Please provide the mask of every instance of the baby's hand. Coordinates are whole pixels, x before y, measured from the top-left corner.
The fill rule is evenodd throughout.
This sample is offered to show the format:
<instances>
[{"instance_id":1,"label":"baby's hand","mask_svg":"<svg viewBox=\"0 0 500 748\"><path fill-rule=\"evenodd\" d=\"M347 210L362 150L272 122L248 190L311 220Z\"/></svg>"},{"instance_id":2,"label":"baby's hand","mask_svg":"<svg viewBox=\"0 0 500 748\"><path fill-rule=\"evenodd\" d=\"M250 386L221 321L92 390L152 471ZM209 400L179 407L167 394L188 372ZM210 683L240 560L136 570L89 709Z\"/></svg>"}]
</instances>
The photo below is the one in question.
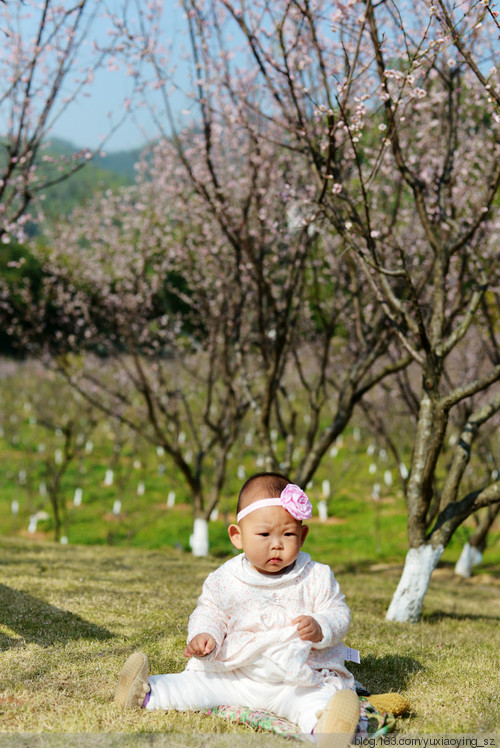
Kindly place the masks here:
<instances>
[{"instance_id":1,"label":"baby's hand","mask_svg":"<svg viewBox=\"0 0 500 748\"><path fill-rule=\"evenodd\" d=\"M210 634L204 633L194 636L184 650L184 656L189 657L194 656L199 657L203 657L209 654L215 647L215 639Z\"/></svg>"},{"instance_id":2,"label":"baby's hand","mask_svg":"<svg viewBox=\"0 0 500 748\"><path fill-rule=\"evenodd\" d=\"M292 621L292 624L297 624L297 629L300 639L310 641L314 643L320 642L323 637L322 629L318 622L311 616L303 615L296 618Z\"/></svg>"}]
</instances>

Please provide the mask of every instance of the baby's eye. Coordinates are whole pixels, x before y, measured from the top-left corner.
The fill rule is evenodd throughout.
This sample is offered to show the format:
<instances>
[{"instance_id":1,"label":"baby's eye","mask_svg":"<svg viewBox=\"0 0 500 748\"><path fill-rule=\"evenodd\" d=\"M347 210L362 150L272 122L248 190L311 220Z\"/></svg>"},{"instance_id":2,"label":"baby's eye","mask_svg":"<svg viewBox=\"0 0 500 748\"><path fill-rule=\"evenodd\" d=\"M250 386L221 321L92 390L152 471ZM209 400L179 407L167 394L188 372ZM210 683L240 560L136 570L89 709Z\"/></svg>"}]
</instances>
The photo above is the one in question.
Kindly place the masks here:
<instances>
[{"instance_id":1,"label":"baby's eye","mask_svg":"<svg viewBox=\"0 0 500 748\"><path fill-rule=\"evenodd\" d=\"M289 532L285 533L285 535L286 537L291 536L296 536L296 533L294 532Z\"/></svg>"},{"instance_id":2,"label":"baby's eye","mask_svg":"<svg viewBox=\"0 0 500 748\"><path fill-rule=\"evenodd\" d=\"M258 534L263 537L268 537L269 535L269 533L267 532L263 532Z\"/></svg>"}]
</instances>

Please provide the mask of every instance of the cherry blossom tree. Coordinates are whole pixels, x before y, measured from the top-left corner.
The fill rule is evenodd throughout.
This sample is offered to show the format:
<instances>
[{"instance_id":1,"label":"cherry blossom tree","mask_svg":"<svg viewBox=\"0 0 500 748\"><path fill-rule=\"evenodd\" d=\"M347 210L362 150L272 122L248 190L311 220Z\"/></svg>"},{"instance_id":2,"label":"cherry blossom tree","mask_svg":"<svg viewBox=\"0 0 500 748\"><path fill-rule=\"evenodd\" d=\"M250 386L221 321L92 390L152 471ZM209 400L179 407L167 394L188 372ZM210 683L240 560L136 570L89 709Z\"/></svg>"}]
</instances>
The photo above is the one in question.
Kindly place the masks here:
<instances>
[{"instance_id":1,"label":"cherry blossom tree","mask_svg":"<svg viewBox=\"0 0 500 748\"><path fill-rule=\"evenodd\" d=\"M500 504L489 505L479 516L473 515L476 522L476 528L470 535L463 548L460 557L455 566L455 574L467 578L471 577L474 567L483 561L483 556L487 546L488 535L500 511Z\"/></svg>"},{"instance_id":2,"label":"cherry blossom tree","mask_svg":"<svg viewBox=\"0 0 500 748\"><path fill-rule=\"evenodd\" d=\"M100 0L81 0L75 3L58 4L48 0L39 3L32 0L21 2L5 2L0 7L0 32L1 44L0 67L0 238L6 244L12 234L22 241L26 225L39 217L44 191L82 168L95 154L86 149L67 158L55 158L48 153L50 131L61 114L91 87L95 73L116 51L114 40L103 49L95 28L96 22L105 13L105 3ZM114 127L124 118L121 114ZM29 208L36 205L31 214Z\"/></svg>"},{"instance_id":3,"label":"cherry blossom tree","mask_svg":"<svg viewBox=\"0 0 500 748\"><path fill-rule=\"evenodd\" d=\"M56 306L64 312L67 329L81 330L83 335L61 336L77 354L60 357L58 362L71 384L107 414L122 421L156 447L161 447L182 474L192 498L194 514L193 550L198 556L208 552L207 521L218 499L225 475L227 458L248 406L247 396L239 384L239 367L245 367L247 329L241 312L247 302L247 292L239 277L239 270L220 246L206 247L202 227L193 212L190 236L171 213L161 214L174 208L157 199L158 180L138 190L103 202L101 212L97 207L90 220L83 214L62 230L54 241L50 260L52 273L51 286ZM64 268L68 247L76 263ZM85 344L99 354L78 355ZM171 172L162 174L161 180L175 178ZM87 246L78 254L82 239Z\"/></svg>"},{"instance_id":4,"label":"cherry blossom tree","mask_svg":"<svg viewBox=\"0 0 500 748\"><path fill-rule=\"evenodd\" d=\"M420 388L419 367L412 366L389 381L384 383L363 402L363 411L372 431L381 442L385 444L399 470L402 489L406 493L409 475L405 464L406 456L411 453L412 440L419 417ZM431 532L440 514L440 501L446 478L451 475L451 467L458 453L466 448L466 443L461 437L463 432L468 433L475 414L488 406L490 393L486 391L464 400L450 411L445 440L434 476L432 489L433 497L426 519L427 531ZM475 493L477 486L485 486L498 480L500 449L498 434L500 415L499 410L486 420L476 432L468 457L468 461L461 480L461 492L464 496ZM467 577L471 576L473 567L481 562L488 543L488 536L500 509L500 503L493 503L472 514L461 530L468 536L454 573ZM457 357L453 353L445 363L444 378L449 386L457 387L466 369L471 379L477 379L488 366L488 361L497 357L497 345L493 337L495 352L487 343L478 329L471 337L467 347L462 347ZM392 413L390 423L383 415L388 412Z\"/></svg>"},{"instance_id":5,"label":"cherry blossom tree","mask_svg":"<svg viewBox=\"0 0 500 748\"><path fill-rule=\"evenodd\" d=\"M436 26L437 35L421 86L426 95L420 106L431 126L437 114L441 114L442 132L428 138L427 152L404 149L404 128L396 120L404 96L401 88L388 83L386 55L375 13L369 8L368 18L384 100L384 110L394 164L414 200L425 253L419 258L427 268L430 294L420 294L407 252L400 252L400 266L374 253L381 297L396 324L409 325L399 337L421 369L422 381L411 468L407 486L409 550L403 575L386 617L393 620L418 620L430 575L456 528L477 509L500 501L500 484L495 476L466 492L464 477L479 431L496 416L500 408L500 359L487 294L488 287L496 289L498 281L498 253L495 245L498 220L493 207L500 180L498 160L498 118L487 89L479 85L468 61L452 55L443 26ZM445 478L436 492L436 476L452 411L467 402L467 416L460 431ZM490 353L482 370L460 368L451 375L452 355L462 354L462 362L467 361L466 350L474 350L476 334ZM477 31L485 6L471 8L463 20L460 35L473 54L477 48ZM387 294L387 271L401 275L410 304L403 310L393 281ZM492 159L484 159L484 148L491 149ZM488 36L481 40L482 53L488 46ZM469 199L473 183L475 187L475 199ZM445 54L438 52L440 42Z\"/></svg>"},{"instance_id":6,"label":"cherry blossom tree","mask_svg":"<svg viewBox=\"0 0 500 748\"><path fill-rule=\"evenodd\" d=\"M392 334L375 305L353 316L357 327L350 341L346 333L352 317L348 300L363 280L353 267L336 266L336 237L294 214L294 204L307 205L308 181L295 165L294 153L256 137L254 128L243 134L239 122L226 123L224 136L210 152L211 173L207 166L205 133L184 132L182 147L165 139L144 159L138 184L118 195L109 195L79 213L48 238L44 289L37 304L28 286L18 292L20 300L9 321L33 350L45 340L72 384L108 414L120 419L168 453L185 479L194 502L195 532L206 537L206 524L223 487L228 456L247 411L252 411L270 467L301 470L310 445L315 445L315 462L307 467L312 475L324 452L349 421L355 403L363 392L402 363L377 364ZM316 446L322 412L336 392L341 406L334 425ZM334 377L335 360L352 361L347 377ZM298 383L307 394L304 402L295 402L291 393ZM98 360L69 355L87 348L101 356ZM311 415L307 430L298 421L305 408ZM218 200L202 187L214 188L213 177L218 176ZM275 430L281 431L283 451L272 436ZM289 181L283 185L282 174L289 174Z\"/></svg>"},{"instance_id":7,"label":"cherry blossom tree","mask_svg":"<svg viewBox=\"0 0 500 748\"><path fill-rule=\"evenodd\" d=\"M296 210L313 227L321 218L339 238L339 245L360 273L398 341L421 374L412 462L407 484L409 550L403 576L387 615L390 620L418 620L430 575L455 529L478 508L499 503L500 485L496 479L465 493L463 478L477 434L498 413L500 367L497 350L477 376L463 370L460 377L449 380L447 362L453 353L464 357L468 344L478 334L482 340L497 329L485 309L489 292L498 292L497 199L500 178L498 90L498 72L494 65L499 21L489 2L444 3L418 2L407 8L403 3L346 2L332 5L318 1L240 3L232 0L185 1L192 55L195 67L193 101L199 105L208 145L213 111L220 105L213 92L222 90L242 122L262 120L273 124L273 138L303 159L315 195ZM480 392L483 398L464 424L445 480L436 495L436 473L445 443L450 414L464 402L472 402ZM170 74L151 53L160 79L166 82ZM439 505L436 517L430 508Z\"/></svg>"},{"instance_id":8,"label":"cherry blossom tree","mask_svg":"<svg viewBox=\"0 0 500 748\"><path fill-rule=\"evenodd\" d=\"M85 455L85 446L102 417L99 411L90 405L55 372L33 362L17 365L15 372L4 378L0 400L0 413L3 426L3 438L23 455L22 486L32 489L35 478L40 486L36 499L31 495L32 509L49 509L53 525L54 538L57 543L68 531L68 490L76 488L68 485L68 469ZM32 450L35 443L36 451Z\"/></svg>"},{"instance_id":9,"label":"cherry blossom tree","mask_svg":"<svg viewBox=\"0 0 500 748\"><path fill-rule=\"evenodd\" d=\"M255 300L257 321L254 339L261 377L246 384L268 467L289 471L302 484L308 483L329 447L350 421L355 404L380 380L409 363L407 352L381 361L395 335L366 280L355 263L343 261L348 247L344 237L333 228L317 205L317 183L294 132L289 133L261 100L263 90L253 56L248 67L233 69L232 58L243 53L236 42L225 37L223 3L185 3L189 47L186 53L193 64L189 90L184 92L188 103L180 126L169 97L179 84L171 74L169 48L162 45L162 23L147 31L146 14L138 38L127 32L127 52L151 61L154 88L163 96L164 120L155 108L160 135L172 142L185 177L206 212L212 215L232 251L245 261ZM229 170L227 143L238 143L245 137L252 146L235 152L240 188ZM277 187L262 187L258 176L271 170ZM349 306L349 299L363 295L366 303ZM271 219L278 203L282 220ZM298 386L302 391L300 402L293 397ZM247 175L243 195L240 182ZM286 264L287 272L275 272Z\"/></svg>"},{"instance_id":10,"label":"cherry blossom tree","mask_svg":"<svg viewBox=\"0 0 500 748\"><path fill-rule=\"evenodd\" d=\"M89 214L54 236L48 268L57 281L50 286L54 307L60 310L60 342L69 345L88 343L109 355L90 378L94 391L103 390L102 371L117 351L122 353L119 370L106 388L130 420L137 401L124 393L140 394L148 419L155 411L149 392L152 373L164 370L157 359L144 368L144 352L167 355L192 375L212 377L198 389L208 406L197 445L215 444L220 466L225 465L223 441L213 431L215 406L239 428L246 409L256 412L271 463L293 468L298 482L309 481L330 444L348 423L354 407L381 380L412 362L419 374L412 458L407 484L409 552L402 579L388 613L390 619L417 620L431 573L455 529L477 509L499 503L498 479L465 490L464 474L479 433L494 419L499 407L497 387L499 376L496 319L490 308L490 295L498 292L497 214L495 209L500 177L494 58L496 18L487 4L469 2L439 15L436 4L412 3L411 13L395 3L344 3L257 1L249 5L225 0L185 1L192 66L191 118L179 129L169 102L170 68L159 25L147 32L148 15L141 16L142 34L128 33L123 47L150 61L165 103L165 138L145 193L130 192L124 204L107 200L93 230ZM168 381L165 374L154 391L162 418L172 400L182 405L182 423L196 412L186 392L187 375ZM464 403L470 409L444 480L439 480L450 421ZM481 370L452 370L450 361L466 361L478 340L491 351ZM298 415L305 400L311 416L303 458L295 456ZM184 455L170 437L163 445L189 480ZM172 410L162 423L170 436L180 434L181 410ZM285 454L274 446L270 428L277 423L284 437ZM119 389L118 376L127 376L135 388ZM158 419L149 420L158 439ZM296 408L292 395L303 399Z\"/></svg>"},{"instance_id":11,"label":"cherry blossom tree","mask_svg":"<svg viewBox=\"0 0 500 748\"><path fill-rule=\"evenodd\" d=\"M40 294L41 306L34 305L29 288L25 288L24 308L15 310L33 347L42 339L59 355L58 364L75 387L108 414L124 422L169 455L184 478L192 496L195 521L193 540L198 554L207 552L206 524L224 483L228 454L237 437L242 420L250 406L249 380L255 328L247 312L255 301L255 292L248 278L248 262L235 250L194 192L171 144L164 140L143 163L144 172L136 187L98 200L92 210L78 212L49 239L44 292ZM233 168L227 167L235 194L234 210L242 209L237 200L256 190L255 175L241 170L235 155ZM286 247L289 254L295 241L298 263L310 240L306 232L294 233ZM278 205L270 204L268 221L283 220ZM47 329L47 298L50 302L52 338ZM276 273L287 277L291 269L277 265ZM86 348L101 357L77 355ZM268 170L259 175L259 180L269 180ZM191 135L191 147L196 148L196 137Z\"/></svg>"}]
</instances>

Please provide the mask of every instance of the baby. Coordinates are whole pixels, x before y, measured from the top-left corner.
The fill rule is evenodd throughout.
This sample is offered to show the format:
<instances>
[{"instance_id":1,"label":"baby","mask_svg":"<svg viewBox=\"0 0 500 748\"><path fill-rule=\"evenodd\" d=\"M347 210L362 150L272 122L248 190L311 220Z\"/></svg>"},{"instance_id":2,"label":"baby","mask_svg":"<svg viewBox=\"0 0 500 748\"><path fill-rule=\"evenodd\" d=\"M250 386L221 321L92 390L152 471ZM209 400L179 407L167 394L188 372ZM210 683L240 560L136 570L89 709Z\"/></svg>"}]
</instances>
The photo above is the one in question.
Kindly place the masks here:
<instances>
[{"instance_id":1,"label":"baby","mask_svg":"<svg viewBox=\"0 0 500 748\"><path fill-rule=\"evenodd\" d=\"M203 709L227 704L271 711L299 725L302 731L321 746L340 748L349 744L358 723L360 710L353 677L345 667L342 640L349 628L350 613L335 577L328 566L314 561L301 550L309 529L302 521L311 517L312 505L302 490L278 473L260 473L247 480L240 492L237 511L237 524L230 524L229 536L234 547L244 551L207 576L196 608L189 618L187 644L184 653L190 659L183 673L149 676L146 656L140 652L132 654L121 669L114 700L122 707L142 706L147 709Z\"/></svg>"}]
</instances>

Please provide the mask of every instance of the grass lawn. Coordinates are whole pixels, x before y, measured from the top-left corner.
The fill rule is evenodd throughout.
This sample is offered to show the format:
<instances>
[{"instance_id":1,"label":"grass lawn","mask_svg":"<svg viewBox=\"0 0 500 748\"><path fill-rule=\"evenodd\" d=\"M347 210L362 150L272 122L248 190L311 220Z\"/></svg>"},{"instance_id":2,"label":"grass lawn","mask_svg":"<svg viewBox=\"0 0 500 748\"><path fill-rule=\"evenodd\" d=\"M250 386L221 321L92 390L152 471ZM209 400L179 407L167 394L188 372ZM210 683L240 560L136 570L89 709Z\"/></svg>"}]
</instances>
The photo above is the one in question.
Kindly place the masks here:
<instances>
[{"instance_id":1,"label":"grass lawn","mask_svg":"<svg viewBox=\"0 0 500 748\"><path fill-rule=\"evenodd\" d=\"M199 594L204 577L221 562L220 558L197 559L179 550L92 546L67 546L9 538L0 540L0 740L9 734L44 733L130 734L131 746L135 735L170 736L168 745L234 745L235 733L262 742L262 738L245 728L196 713L118 711L110 699L123 660L137 648L148 654L151 673L180 671L184 666L183 650L187 619ZM423 621L414 625L385 622L384 616L402 568L396 562L354 567L345 551L337 556L332 548L333 567L353 612L353 624L346 644L361 650L361 665L351 665L354 673L372 692L401 691L412 704L411 714L397 720L400 734L500 732L499 673L500 631L500 580L497 569L485 567L470 580L457 580L451 564L446 561L436 570L425 603ZM291 745L286 741L266 735L266 745ZM194 741L196 735L211 736L202 743ZM305 549L314 552L309 537ZM91 745L100 745L96 736Z\"/></svg>"}]
</instances>

